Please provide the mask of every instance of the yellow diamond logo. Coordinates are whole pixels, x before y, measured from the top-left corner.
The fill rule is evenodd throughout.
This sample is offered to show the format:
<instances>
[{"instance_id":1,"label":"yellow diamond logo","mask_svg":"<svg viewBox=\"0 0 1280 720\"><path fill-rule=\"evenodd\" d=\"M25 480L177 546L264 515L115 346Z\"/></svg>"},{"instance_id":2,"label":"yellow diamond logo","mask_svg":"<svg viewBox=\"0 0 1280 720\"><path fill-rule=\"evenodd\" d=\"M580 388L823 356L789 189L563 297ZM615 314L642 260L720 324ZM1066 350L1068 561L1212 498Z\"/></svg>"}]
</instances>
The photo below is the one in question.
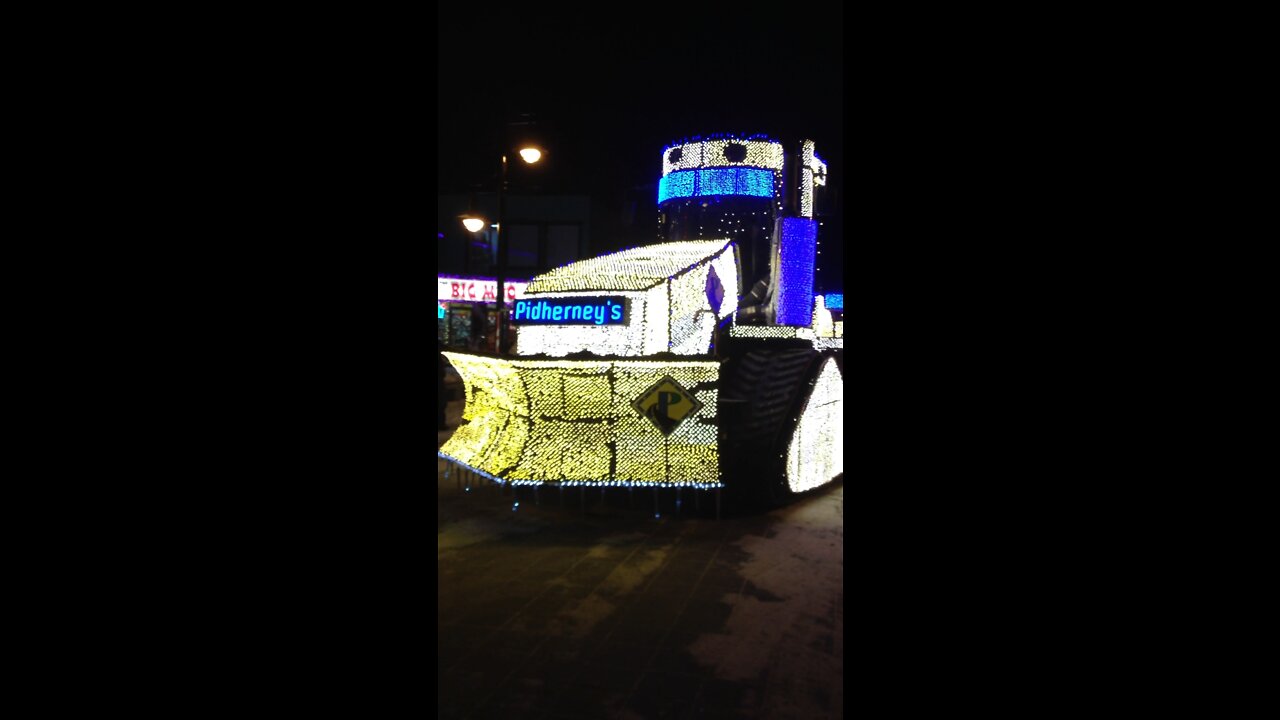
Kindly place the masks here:
<instances>
[{"instance_id":1,"label":"yellow diamond logo","mask_svg":"<svg viewBox=\"0 0 1280 720\"><path fill-rule=\"evenodd\" d=\"M664 435L668 435L688 416L694 413L704 405L670 376L665 376L651 387L631 404L642 415L649 419Z\"/></svg>"}]
</instances>

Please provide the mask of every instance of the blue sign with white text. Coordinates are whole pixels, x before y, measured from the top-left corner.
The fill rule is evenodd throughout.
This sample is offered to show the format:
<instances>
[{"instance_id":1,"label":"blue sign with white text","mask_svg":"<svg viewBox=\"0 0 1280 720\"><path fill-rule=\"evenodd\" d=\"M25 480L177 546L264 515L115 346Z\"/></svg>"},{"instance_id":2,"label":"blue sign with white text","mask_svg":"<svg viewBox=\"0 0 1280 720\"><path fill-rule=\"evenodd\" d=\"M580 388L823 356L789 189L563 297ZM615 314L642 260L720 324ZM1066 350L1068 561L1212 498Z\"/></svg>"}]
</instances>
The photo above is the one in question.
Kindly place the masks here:
<instances>
[{"instance_id":1,"label":"blue sign with white text","mask_svg":"<svg viewBox=\"0 0 1280 720\"><path fill-rule=\"evenodd\" d=\"M533 325L621 325L629 322L627 298L619 296L560 298L527 298L514 301L511 322Z\"/></svg>"}]
</instances>

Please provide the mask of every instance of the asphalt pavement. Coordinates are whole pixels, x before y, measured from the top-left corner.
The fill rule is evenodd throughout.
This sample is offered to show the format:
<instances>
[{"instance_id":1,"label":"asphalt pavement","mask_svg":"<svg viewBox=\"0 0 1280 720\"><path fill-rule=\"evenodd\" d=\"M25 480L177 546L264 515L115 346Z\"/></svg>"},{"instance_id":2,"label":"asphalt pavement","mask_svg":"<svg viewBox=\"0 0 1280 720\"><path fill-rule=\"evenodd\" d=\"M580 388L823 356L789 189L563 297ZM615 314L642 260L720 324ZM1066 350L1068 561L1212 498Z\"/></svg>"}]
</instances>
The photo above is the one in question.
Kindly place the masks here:
<instances>
[{"instance_id":1,"label":"asphalt pavement","mask_svg":"<svg viewBox=\"0 0 1280 720\"><path fill-rule=\"evenodd\" d=\"M443 718L838 718L843 713L843 478L769 513L738 508L727 495L718 520L713 493L684 490L677 508L675 490L578 489L516 490L445 469L453 467L438 458L438 715ZM461 401L448 405L451 428L459 421Z\"/></svg>"}]
</instances>

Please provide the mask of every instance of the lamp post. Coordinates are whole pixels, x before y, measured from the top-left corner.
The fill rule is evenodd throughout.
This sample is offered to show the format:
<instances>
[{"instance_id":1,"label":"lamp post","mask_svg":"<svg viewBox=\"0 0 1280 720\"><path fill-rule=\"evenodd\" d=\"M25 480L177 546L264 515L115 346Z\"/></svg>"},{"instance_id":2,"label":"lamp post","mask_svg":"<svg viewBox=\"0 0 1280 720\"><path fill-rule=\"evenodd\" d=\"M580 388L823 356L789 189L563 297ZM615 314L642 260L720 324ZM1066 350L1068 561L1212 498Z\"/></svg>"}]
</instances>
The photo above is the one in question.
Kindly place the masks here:
<instances>
[{"instance_id":1,"label":"lamp post","mask_svg":"<svg viewBox=\"0 0 1280 720\"><path fill-rule=\"evenodd\" d=\"M498 214L496 290L497 302L497 312L495 326L497 337L496 349L499 354L504 354L507 349L505 333L506 289L506 276L508 256L506 218L506 190L509 164L506 152L501 155L501 169L498 190ZM526 146L517 151L523 161L529 164L536 163L541 157L541 150L531 146ZM472 230L478 220L474 217L467 217L462 220L468 230Z\"/></svg>"},{"instance_id":2,"label":"lamp post","mask_svg":"<svg viewBox=\"0 0 1280 720\"><path fill-rule=\"evenodd\" d=\"M506 280L507 258L505 194L507 181L508 161L505 151L501 158L501 173L498 192L497 272L496 279L497 310L495 320L496 343L495 348L499 355L505 354L506 347L505 340L506 325L505 320L506 296Z\"/></svg>"}]
</instances>

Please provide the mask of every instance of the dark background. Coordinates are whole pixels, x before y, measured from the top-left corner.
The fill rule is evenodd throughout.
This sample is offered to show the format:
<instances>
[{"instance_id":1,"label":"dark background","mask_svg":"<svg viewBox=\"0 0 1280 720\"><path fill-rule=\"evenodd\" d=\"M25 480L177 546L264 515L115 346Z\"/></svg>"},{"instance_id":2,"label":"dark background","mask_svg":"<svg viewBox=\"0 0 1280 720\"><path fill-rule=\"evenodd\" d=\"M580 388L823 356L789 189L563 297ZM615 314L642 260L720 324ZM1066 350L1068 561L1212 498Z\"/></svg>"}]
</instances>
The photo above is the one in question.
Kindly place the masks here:
<instances>
[{"instance_id":1,"label":"dark background","mask_svg":"<svg viewBox=\"0 0 1280 720\"><path fill-rule=\"evenodd\" d=\"M435 163L437 194L497 160L486 140L510 113L533 112L549 134L544 191L589 192L607 217L626 188L656 181L662 146L689 135L731 131L810 135L841 186L849 379L850 601L861 618L850 677L870 705L1015 702L1018 687L1036 695L1020 712L1066 698L1109 707L1108 691L1135 688L1134 669L1180 661L1181 620L1162 615L1200 581L1158 563L1175 528L1148 528L1155 521L1195 523L1195 513L1161 513L1152 500L1170 496L1163 467L1205 447L1169 431L1163 446L1150 437L1189 415L1171 371L1196 340L1170 327L1197 272L1161 268L1160 259L1220 236L1203 230L1207 205L1187 197L1192 172L1182 146L1206 130L1185 127L1196 79L1221 77L1175 58L1196 27L1161 34L1150 18L911 8L890 19L862 7L842 23L821 6L726 7L694 23L695 7L573 5L571 11L485 6L480 14L439 17L436 108L429 105L431 17L336 14L187 18L171 32L114 33L95 56L76 61L69 83L43 83L77 104L47 111L77 128L23 147L62 153L40 162L81 193L71 203L35 179L23 184L59 199L30 244L50 257L14 268L76 273L76 312L42 325L73 340L51 352L77 371L20 386L39 392L69 388L76 402L41 402L58 424L27 423L36 432L73 427L79 436L46 459L82 458L83 470L50 480L46 511L64 517L67 498L90 498L83 516L99 523L66 553L90 561L101 575L63 593L68 609L48 623L81 638L108 632L86 675L126 670L131 703L138 676L196 699L262 705L254 690L273 690L275 705L333 707L335 692L364 713L393 686L416 708L431 605L429 507L423 470L429 348L420 336L435 247L424 244ZM52 279L13 308L20 317L63 290ZM1133 703L1181 696L1194 683L1133 694ZM136 672L117 651L138 650L152 662ZM813 63L782 64L786 53L812 53ZM593 238L609 238L607 222L593 223ZM246 687L229 670L263 679Z\"/></svg>"},{"instance_id":2,"label":"dark background","mask_svg":"<svg viewBox=\"0 0 1280 720\"><path fill-rule=\"evenodd\" d=\"M609 7L529 4L495 13L489 6L473 3L444 3L438 6L437 48L437 188L440 194L493 185L504 140L513 143L530 136L546 151L538 166L512 165L511 190L590 195L592 206L592 255L657 240L656 189L664 147L681 139L718 133L765 134L785 142L789 152L799 139L814 139L818 156L828 163L828 185L816 192L825 264L819 263L818 289L842 290L845 103L843 5L815 4L802 12L712 4Z\"/></svg>"}]
</instances>

